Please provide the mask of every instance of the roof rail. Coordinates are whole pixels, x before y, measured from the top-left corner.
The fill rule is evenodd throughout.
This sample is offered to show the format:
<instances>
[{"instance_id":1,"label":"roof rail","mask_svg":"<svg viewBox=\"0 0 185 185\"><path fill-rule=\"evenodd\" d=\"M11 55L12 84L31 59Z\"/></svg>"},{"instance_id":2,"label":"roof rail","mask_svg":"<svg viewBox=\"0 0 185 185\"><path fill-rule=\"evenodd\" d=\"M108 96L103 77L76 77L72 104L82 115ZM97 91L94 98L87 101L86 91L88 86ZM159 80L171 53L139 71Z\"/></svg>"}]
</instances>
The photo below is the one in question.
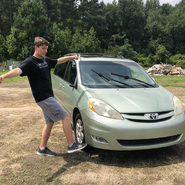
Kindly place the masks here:
<instances>
[{"instance_id":1,"label":"roof rail","mask_svg":"<svg viewBox=\"0 0 185 185\"><path fill-rule=\"evenodd\" d=\"M63 55L65 56L69 56L78 55L78 53L70 53L68 54Z\"/></svg>"},{"instance_id":2,"label":"roof rail","mask_svg":"<svg viewBox=\"0 0 185 185\"><path fill-rule=\"evenodd\" d=\"M108 54L102 53L68 53L70 54L66 54L65 56L78 55L78 57L86 57L84 58L93 57L99 57L114 58L125 58L121 55Z\"/></svg>"}]
</instances>

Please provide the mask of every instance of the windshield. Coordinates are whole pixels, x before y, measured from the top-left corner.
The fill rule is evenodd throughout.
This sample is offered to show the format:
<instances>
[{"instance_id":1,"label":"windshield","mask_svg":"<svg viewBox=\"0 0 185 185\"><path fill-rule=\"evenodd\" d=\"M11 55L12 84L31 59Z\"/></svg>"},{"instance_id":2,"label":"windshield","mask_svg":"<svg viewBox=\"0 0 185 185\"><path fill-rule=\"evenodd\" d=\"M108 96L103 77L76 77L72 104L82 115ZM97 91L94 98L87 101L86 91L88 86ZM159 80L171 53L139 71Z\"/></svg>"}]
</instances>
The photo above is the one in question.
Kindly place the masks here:
<instances>
[{"instance_id":1,"label":"windshield","mask_svg":"<svg viewBox=\"0 0 185 185\"><path fill-rule=\"evenodd\" d=\"M146 73L144 69L134 62L125 62L103 61L81 61L80 64L80 68L82 84L87 87L92 88L113 88L117 87L122 88L153 88L158 86L152 78Z\"/></svg>"}]
</instances>

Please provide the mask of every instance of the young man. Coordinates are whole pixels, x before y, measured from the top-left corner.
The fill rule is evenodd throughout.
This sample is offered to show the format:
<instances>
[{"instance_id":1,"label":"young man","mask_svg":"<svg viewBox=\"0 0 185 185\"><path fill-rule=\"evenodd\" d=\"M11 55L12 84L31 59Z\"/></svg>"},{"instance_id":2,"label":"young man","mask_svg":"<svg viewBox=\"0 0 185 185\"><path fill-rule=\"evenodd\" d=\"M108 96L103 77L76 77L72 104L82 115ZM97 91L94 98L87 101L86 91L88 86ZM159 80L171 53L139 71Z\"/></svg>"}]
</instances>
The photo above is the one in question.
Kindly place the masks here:
<instances>
[{"instance_id":1,"label":"young man","mask_svg":"<svg viewBox=\"0 0 185 185\"><path fill-rule=\"evenodd\" d=\"M63 129L68 143L67 152L70 153L83 149L88 144L82 143L84 144L78 144L74 142L72 134L72 130L70 120L70 116L56 100L55 100L52 88L50 70L55 67L55 65L59 64L64 63L72 59L78 59L77 55L58 58L59 59L52 59L46 56L47 51L49 44L47 40L41 37L35 37L34 44L34 48L35 50L33 56L29 57L17 68L12 70L7 73L0 76L0 83L2 83L5 78L10 78L18 76L27 76L31 87L32 92L36 102L41 108L43 112L45 119L46 123L42 132L42 136L40 146L37 152L38 155L42 155L55 156L56 154L47 148L47 143L50 136L51 130L55 122L62 120L63 125Z\"/></svg>"}]
</instances>

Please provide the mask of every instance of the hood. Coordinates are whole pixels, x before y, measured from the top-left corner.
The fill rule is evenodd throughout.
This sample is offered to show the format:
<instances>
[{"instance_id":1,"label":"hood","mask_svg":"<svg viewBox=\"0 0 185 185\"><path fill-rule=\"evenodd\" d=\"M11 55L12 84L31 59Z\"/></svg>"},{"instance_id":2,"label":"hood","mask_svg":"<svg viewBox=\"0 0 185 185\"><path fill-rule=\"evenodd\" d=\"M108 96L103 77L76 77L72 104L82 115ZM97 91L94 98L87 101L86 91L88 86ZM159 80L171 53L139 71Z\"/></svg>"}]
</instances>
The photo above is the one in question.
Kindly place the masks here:
<instances>
[{"instance_id":1,"label":"hood","mask_svg":"<svg viewBox=\"0 0 185 185\"><path fill-rule=\"evenodd\" d=\"M160 86L156 88L142 88L122 89L88 89L89 93L95 98L102 100L111 106L119 112L122 113L130 113L157 112L170 111L174 109L173 102L172 97L173 99L173 94L168 91L162 87Z\"/></svg>"}]
</instances>

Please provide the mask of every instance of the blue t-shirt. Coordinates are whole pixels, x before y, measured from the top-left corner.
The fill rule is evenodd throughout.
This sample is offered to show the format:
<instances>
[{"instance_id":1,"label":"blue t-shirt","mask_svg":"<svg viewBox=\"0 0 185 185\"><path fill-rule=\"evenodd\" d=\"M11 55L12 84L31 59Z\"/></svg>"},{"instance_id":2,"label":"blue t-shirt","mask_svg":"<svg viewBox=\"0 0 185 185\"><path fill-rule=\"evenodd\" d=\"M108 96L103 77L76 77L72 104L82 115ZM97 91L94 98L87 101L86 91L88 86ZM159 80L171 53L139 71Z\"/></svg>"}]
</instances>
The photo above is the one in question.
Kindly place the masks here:
<instances>
[{"instance_id":1,"label":"blue t-shirt","mask_svg":"<svg viewBox=\"0 0 185 185\"><path fill-rule=\"evenodd\" d=\"M31 87L32 92L36 102L39 102L46 99L50 97L54 97L53 90L52 91L51 75L50 70L55 67L55 66L57 63L57 59L52 59L48 57L45 57L40 59L33 56L31 56L23 61L23 63L18 67L22 70L22 74L19 76L27 76Z\"/></svg>"}]
</instances>

